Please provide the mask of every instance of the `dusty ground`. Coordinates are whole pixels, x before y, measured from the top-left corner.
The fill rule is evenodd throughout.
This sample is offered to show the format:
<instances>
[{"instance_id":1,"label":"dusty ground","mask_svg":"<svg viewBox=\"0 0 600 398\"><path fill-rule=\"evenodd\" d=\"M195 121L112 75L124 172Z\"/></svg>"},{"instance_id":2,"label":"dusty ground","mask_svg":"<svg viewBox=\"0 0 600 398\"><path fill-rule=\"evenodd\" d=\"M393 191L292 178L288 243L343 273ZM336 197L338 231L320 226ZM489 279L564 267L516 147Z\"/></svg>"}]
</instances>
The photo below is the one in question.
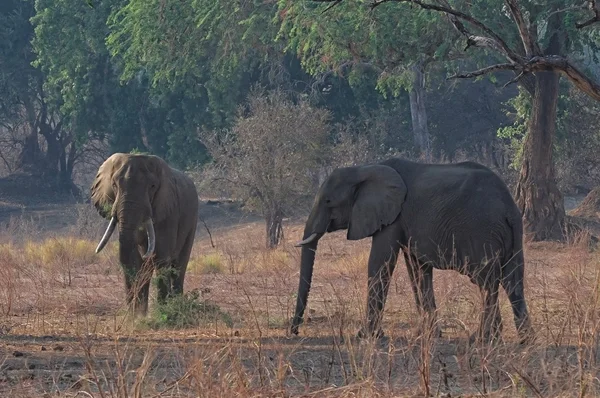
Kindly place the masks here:
<instances>
[{"instance_id":1,"label":"dusty ground","mask_svg":"<svg viewBox=\"0 0 600 398\"><path fill-rule=\"evenodd\" d=\"M204 299L216 304L229 316L230 325L217 318L207 320L202 326L177 330L153 330L125 316L122 275L115 261L114 245L99 255L82 254L39 265L28 257L27 241L42 242L50 236L72 236L89 240L92 250L105 225L88 205L76 205L66 199L52 206L4 195L0 190L0 223L4 242L14 243L0 248L0 396L99 396L110 397L147 396L367 396L447 395L549 396L598 395L600 390L596 343L600 329L599 306L600 257L575 239L568 244L536 244L527 246L527 297L538 338L532 346L518 346L507 297L501 293L504 343L493 347L468 347L466 338L477 326L480 304L479 292L467 279L451 271L436 271L434 281L444 338L428 341L414 337L420 321L402 261L397 266L385 311L385 338L371 343L354 339L364 312L369 241L348 242L341 233L326 235L320 244L309 303L308 318L297 337L288 334L288 321L294 309L298 278L299 250L291 245L300 237L301 224L290 220L285 228L286 242L276 251L265 251L263 226L255 217L247 216L233 205L202 205L201 214L212 233L212 244L201 222L184 290L198 290ZM217 263L210 274L203 265Z\"/></svg>"}]
</instances>

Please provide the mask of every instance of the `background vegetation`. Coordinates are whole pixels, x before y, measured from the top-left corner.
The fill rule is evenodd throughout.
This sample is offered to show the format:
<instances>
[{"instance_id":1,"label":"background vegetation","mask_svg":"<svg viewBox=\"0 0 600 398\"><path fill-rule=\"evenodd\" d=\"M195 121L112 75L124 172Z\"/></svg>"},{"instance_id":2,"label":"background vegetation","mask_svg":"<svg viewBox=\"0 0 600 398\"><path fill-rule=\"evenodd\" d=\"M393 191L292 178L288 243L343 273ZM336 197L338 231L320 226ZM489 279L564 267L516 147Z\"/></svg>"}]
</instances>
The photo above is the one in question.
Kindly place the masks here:
<instances>
[{"instance_id":1,"label":"background vegetation","mask_svg":"<svg viewBox=\"0 0 600 398\"><path fill-rule=\"evenodd\" d=\"M208 141L225 134L231 143L249 115L242 108L261 99L248 97L256 85L265 96L275 88L290 101L328 112L325 138L318 145L323 156L302 166L315 177L314 188L331 167L354 162L365 162L396 154L429 161L477 160L498 170L515 189L516 198L523 212L526 229L535 240L557 237L564 223L563 193L586 192L598 184L598 171L593 162L599 136L595 122L599 109L594 85L579 84L598 75L594 1L578 6L558 0L540 6L536 2L488 0L443 2L436 6L416 1L366 3L360 0L346 0L330 4L287 0L273 1L179 2L130 0L6 0L0 7L0 153L4 174L22 171L39 175L62 191L85 192L94 167L111 152L136 150L160 155L178 168L203 172L209 164L229 174L242 169L244 160L225 165ZM285 138L284 126L262 121L263 132L276 140ZM267 220L286 217L283 204L262 205ZM557 60L568 58L577 62L576 77L560 69ZM228 191L250 203L260 201L257 190L243 193ZM311 145L297 149L296 156L311 158ZM317 134L305 131L285 131L291 135ZM276 104L265 115L282 111ZM549 215L542 218L543 208L551 209ZM470 81L447 77L475 77ZM535 102L556 96L557 101Z\"/></svg>"},{"instance_id":2,"label":"background vegetation","mask_svg":"<svg viewBox=\"0 0 600 398\"><path fill-rule=\"evenodd\" d=\"M599 396L600 258L586 232L564 234L567 204L563 197L593 192L572 215L598 221L600 197L600 118L597 47L600 10L595 1L477 0L312 1L306 0L2 0L0 4L0 396L182 397L279 396L371 397L407 396ZM563 238L566 242L530 242L525 245L527 298L538 339L528 347L517 346L509 303L501 292L504 343L490 347L467 346L467 337L477 326L483 297L469 279L450 270L434 273L443 339L417 338L420 320L406 272L397 267L383 317L387 339L377 342L352 339L364 318L369 241L348 242L339 234L327 234L320 243L310 301L300 339L288 335L298 281L299 250L292 245L301 234L303 217L319 184L334 167L370 162L396 155L431 162L475 160L495 169L511 187L523 212L528 235L534 240ZM99 163L114 151L157 154L194 177L202 197L199 228L186 279L185 295L161 305L151 302L150 317L135 323L128 317L116 241L98 255L93 250L105 227L94 209L84 202Z\"/></svg>"}]
</instances>

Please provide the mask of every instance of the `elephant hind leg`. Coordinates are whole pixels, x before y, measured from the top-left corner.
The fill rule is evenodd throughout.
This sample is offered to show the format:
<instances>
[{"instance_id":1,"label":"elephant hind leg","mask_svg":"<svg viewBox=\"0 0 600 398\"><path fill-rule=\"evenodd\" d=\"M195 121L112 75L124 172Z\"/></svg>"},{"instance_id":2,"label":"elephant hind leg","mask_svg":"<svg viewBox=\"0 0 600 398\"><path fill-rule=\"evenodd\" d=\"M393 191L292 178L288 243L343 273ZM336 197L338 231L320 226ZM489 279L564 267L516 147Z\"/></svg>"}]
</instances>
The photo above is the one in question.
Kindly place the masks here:
<instances>
[{"instance_id":1,"label":"elephant hind leg","mask_svg":"<svg viewBox=\"0 0 600 398\"><path fill-rule=\"evenodd\" d=\"M433 266L422 264L415 258L405 252L404 256L407 269L414 295L416 306L424 322L417 332L417 335L421 336L427 330L431 331L433 337L439 338L442 337L442 332L437 322L436 307L435 297L433 287Z\"/></svg>"},{"instance_id":2,"label":"elephant hind leg","mask_svg":"<svg viewBox=\"0 0 600 398\"><path fill-rule=\"evenodd\" d=\"M174 276L173 283L173 294L178 295L183 294L183 290L187 266L189 262L194 241L195 234L191 233L187 238L185 243L180 253L179 257L174 265L176 272Z\"/></svg>"},{"instance_id":3,"label":"elephant hind leg","mask_svg":"<svg viewBox=\"0 0 600 398\"><path fill-rule=\"evenodd\" d=\"M524 293L523 268L523 260L522 255L519 255L509 261L503 268L503 275L501 283L508 296L512 309L516 328L522 343L529 341L533 336L534 333L530 321Z\"/></svg>"},{"instance_id":4,"label":"elephant hind leg","mask_svg":"<svg viewBox=\"0 0 600 398\"><path fill-rule=\"evenodd\" d=\"M480 324L479 331L470 336L470 343L474 343L479 335L479 340L483 343L488 343L496 341L501 338L501 333L503 328L498 299L499 287L499 281L493 281L485 286L479 287L484 297L484 307Z\"/></svg>"}]
</instances>

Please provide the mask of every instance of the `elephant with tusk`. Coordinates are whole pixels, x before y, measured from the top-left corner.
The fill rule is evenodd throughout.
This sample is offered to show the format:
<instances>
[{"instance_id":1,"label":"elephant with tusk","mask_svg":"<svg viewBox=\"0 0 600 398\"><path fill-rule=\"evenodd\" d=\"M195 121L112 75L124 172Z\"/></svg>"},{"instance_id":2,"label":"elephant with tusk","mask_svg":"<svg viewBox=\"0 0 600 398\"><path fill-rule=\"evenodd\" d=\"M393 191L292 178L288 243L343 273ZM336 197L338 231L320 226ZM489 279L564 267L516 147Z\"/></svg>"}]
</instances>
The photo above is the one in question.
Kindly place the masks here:
<instances>
[{"instance_id":1,"label":"elephant with tusk","mask_svg":"<svg viewBox=\"0 0 600 398\"><path fill-rule=\"evenodd\" d=\"M150 155L114 153L101 165L91 188L91 200L102 217L110 219L108 226L97 247L96 252L101 252L118 226L119 238L119 260L124 271L127 299L136 315L147 315L150 278L154 269L159 273L165 272L158 279L158 300L162 303L168 296L182 293L185 275L195 236L198 214L198 197L195 185L191 179L180 171L172 168L161 158ZM143 266L150 262L154 268L149 268Z\"/></svg>"},{"instance_id":2,"label":"elephant with tusk","mask_svg":"<svg viewBox=\"0 0 600 398\"><path fill-rule=\"evenodd\" d=\"M500 177L484 166L473 162L450 164L425 164L394 158L375 164L339 168L333 171L320 187L305 225L303 240L296 245L302 247L300 277L295 314L292 320L291 332L297 335L307 303L318 241L326 233L347 229L347 239L356 240L370 237L372 242L368 266L368 292L366 322L358 336L382 335L381 317L391 278L400 250L404 257L417 307L432 322L430 326L438 336L442 333L434 321L436 308L432 281L433 269L452 269L468 276L481 290L485 301L479 331L470 337L472 343L478 336L484 341L496 340L502 329L498 300L499 287L503 286L511 303L516 327L523 343L533 337L524 292L523 226L520 212L509 190Z\"/></svg>"}]
</instances>

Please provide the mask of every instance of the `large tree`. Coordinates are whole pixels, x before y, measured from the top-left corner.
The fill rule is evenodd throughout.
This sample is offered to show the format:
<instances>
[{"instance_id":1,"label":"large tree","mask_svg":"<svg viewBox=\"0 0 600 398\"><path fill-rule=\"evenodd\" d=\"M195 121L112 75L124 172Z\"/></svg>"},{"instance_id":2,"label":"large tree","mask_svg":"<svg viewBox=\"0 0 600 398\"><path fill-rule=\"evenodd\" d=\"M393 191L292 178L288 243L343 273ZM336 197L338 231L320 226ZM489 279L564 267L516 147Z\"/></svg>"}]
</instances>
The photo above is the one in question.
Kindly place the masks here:
<instances>
[{"instance_id":1,"label":"large tree","mask_svg":"<svg viewBox=\"0 0 600 398\"><path fill-rule=\"evenodd\" d=\"M584 29L600 21L600 12L594 0L575 5L565 0L552 0L543 3L531 0L468 0L429 2L421 0L375 0L370 3L370 8L387 8L386 13L394 12L410 15L416 8L445 14L454 27L466 40L467 48L479 48L496 57L500 61L471 72L455 73L454 78L473 78L504 70L514 71L515 76L508 83L519 83L531 96L532 104L523 151L523 159L518 183L516 189L516 200L522 212L527 238L533 240L562 239L564 235L564 223L565 215L563 199L556 182L553 158L553 141L555 137L559 80L561 76L567 77L578 89L600 101L600 86L572 61L586 51L595 52L595 32ZM343 0L317 0L337 4Z\"/></svg>"},{"instance_id":2,"label":"large tree","mask_svg":"<svg viewBox=\"0 0 600 398\"><path fill-rule=\"evenodd\" d=\"M347 0L323 13L323 9L315 4L282 0L278 2L282 21L278 36L286 40L286 50L294 52L301 60L306 70L322 79L332 73L347 77L351 84L361 80L357 77L364 73L377 76L374 83L385 96L392 94L395 98L406 90L409 99L414 148L427 158L431 154L430 137L426 107L426 69L434 62L447 58L458 35L449 27L440 30L441 16L422 10L417 10L409 15L394 13L355 13L356 7L360 0Z\"/></svg>"}]
</instances>

